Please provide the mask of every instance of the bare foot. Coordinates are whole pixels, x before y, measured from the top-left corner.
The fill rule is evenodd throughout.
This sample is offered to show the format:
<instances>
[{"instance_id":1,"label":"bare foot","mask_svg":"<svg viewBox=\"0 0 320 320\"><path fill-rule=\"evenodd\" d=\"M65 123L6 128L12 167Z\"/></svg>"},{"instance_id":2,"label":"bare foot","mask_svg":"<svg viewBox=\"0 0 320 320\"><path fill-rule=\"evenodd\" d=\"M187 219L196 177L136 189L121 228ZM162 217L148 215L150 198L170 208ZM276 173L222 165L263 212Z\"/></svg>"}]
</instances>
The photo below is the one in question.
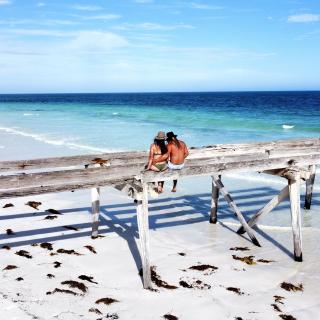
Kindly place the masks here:
<instances>
[{"instance_id":1,"label":"bare foot","mask_svg":"<svg viewBox=\"0 0 320 320\"><path fill-rule=\"evenodd\" d=\"M163 188L160 186L158 186L158 193L163 193Z\"/></svg>"},{"instance_id":2,"label":"bare foot","mask_svg":"<svg viewBox=\"0 0 320 320\"><path fill-rule=\"evenodd\" d=\"M177 192L176 187L173 187L171 191L172 192L176 192L176 190Z\"/></svg>"}]
</instances>

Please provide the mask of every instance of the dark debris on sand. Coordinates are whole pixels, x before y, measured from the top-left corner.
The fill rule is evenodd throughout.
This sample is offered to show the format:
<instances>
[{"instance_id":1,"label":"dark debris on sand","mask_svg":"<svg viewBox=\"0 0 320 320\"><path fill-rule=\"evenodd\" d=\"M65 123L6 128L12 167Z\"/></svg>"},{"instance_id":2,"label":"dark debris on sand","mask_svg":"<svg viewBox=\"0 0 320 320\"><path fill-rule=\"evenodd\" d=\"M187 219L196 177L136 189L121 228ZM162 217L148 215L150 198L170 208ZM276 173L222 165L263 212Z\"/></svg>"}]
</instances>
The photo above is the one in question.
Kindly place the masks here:
<instances>
[{"instance_id":1,"label":"dark debris on sand","mask_svg":"<svg viewBox=\"0 0 320 320\"><path fill-rule=\"evenodd\" d=\"M244 292L241 291L240 288L232 287L226 287L226 290L233 292L239 295L244 295Z\"/></svg>"},{"instance_id":2,"label":"dark debris on sand","mask_svg":"<svg viewBox=\"0 0 320 320\"><path fill-rule=\"evenodd\" d=\"M72 280L69 280L61 282L62 285L66 285L70 287L68 288L74 289L78 289L84 293L86 293L88 290L88 288L84 283Z\"/></svg>"},{"instance_id":3,"label":"dark debris on sand","mask_svg":"<svg viewBox=\"0 0 320 320\"><path fill-rule=\"evenodd\" d=\"M21 277L19 277L14 280L18 281L22 281L25 280Z\"/></svg>"},{"instance_id":4,"label":"dark debris on sand","mask_svg":"<svg viewBox=\"0 0 320 320\"><path fill-rule=\"evenodd\" d=\"M80 275L78 278L82 280L87 281L91 283L98 284L97 282L93 281L94 278L92 276Z\"/></svg>"},{"instance_id":5,"label":"dark debris on sand","mask_svg":"<svg viewBox=\"0 0 320 320\"><path fill-rule=\"evenodd\" d=\"M202 290L207 289L211 289L211 286L205 283L200 280L196 280L190 283L184 280L180 280L179 285L185 288L192 289L198 289Z\"/></svg>"},{"instance_id":6,"label":"dark debris on sand","mask_svg":"<svg viewBox=\"0 0 320 320\"><path fill-rule=\"evenodd\" d=\"M15 206L11 203L7 203L1 208L6 208L13 207Z\"/></svg>"},{"instance_id":7,"label":"dark debris on sand","mask_svg":"<svg viewBox=\"0 0 320 320\"><path fill-rule=\"evenodd\" d=\"M105 165L110 161L105 159L99 158L95 158L91 160L94 164L100 164L101 166Z\"/></svg>"},{"instance_id":8,"label":"dark debris on sand","mask_svg":"<svg viewBox=\"0 0 320 320\"><path fill-rule=\"evenodd\" d=\"M55 215L49 215L45 217L44 220L53 220L59 217Z\"/></svg>"},{"instance_id":9,"label":"dark debris on sand","mask_svg":"<svg viewBox=\"0 0 320 320\"><path fill-rule=\"evenodd\" d=\"M61 263L57 261L56 261L52 264L54 264L54 268L58 268L61 267L62 263Z\"/></svg>"},{"instance_id":10,"label":"dark debris on sand","mask_svg":"<svg viewBox=\"0 0 320 320\"><path fill-rule=\"evenodd\" d=\"M228 250L239 251L247 251L251 250L247 247L233 247Z\"/></svg>"},{"instance_id":11,"label":"dark debris on sand","mask_svg":"<svg viewBox=\"0 0 320 320\"><path fill-rule=\"evenodd\" d=\"M62 213L57 210L53 209L47 209L46 212L47 212L54 215L62 215Z\"/></svg>"},{"instance_id":12,"label":"dark debris on sand","mask_svg":"<svg viewBox=\"0 0 320 320\"><path fill-rule=\"evenodd\" d=\"M6 234L9 235L14 235L14 231L13 233L12 229L6 229Z\"/></svg>"},{"instance_id":13,"label":"dark debris on sand","mask_svg":"<svg viewBox=\"0 0 320 320\"><path fill-rule=\"evenodd\" d=\"M239 257L235 255L232 255L233 259L241 261L249 265L254 265L257 263L253 260L254 256L251 256Z\"/></svg>"},{"instance_id":14,"label":"dark debris on sand","mask_svg":"<svg viewBox=\"0 0 320 320\"><path fill-rule=\"evenodd\" d=\"M56 275L51 274L47 274L47 278L51 279L56 277L54 276Z\"/></svg>"},{"instance_id":15,"label":"dark debris on sand","mask_svg":"<svg viewBox=\"0 0 320 320\"><path fill-rule=\"evenodd\" d=\"M166 281L162 280L160 276L156 273L156 268L155 266L151 266L150 271L151 269L151 281L158 287L160 287L171 290L177 289L179 287L172 285L168 284Z\"/></svg>"},{"instance_id":16,"label":"dark debris on sand","mask_svg":"<svg viewBox=\"0 0 320 320\"><path fill-rule=\"evenodd\" d=\"M119 302L118 300L111 298L102 298L100 299L99 299L94 303L98 304L102 304L100 303L107 305L113 304L114 303Z\"/></svg>"},{"instance_id":17,"label":"dark debris on sand","mask_svg":"<svg viewBox=\"0 0 320 320\"><path fill-rule=\"evenodd\" d=\"M205 275L209 275L215 272L215 271L219 268L211 265L205 264L201 264L199 265L195 265L188 268L188 269L193 270L202 271L206 271Z\"/></svg>"},{"instance_id":18,"label":"dark debris on sand","mask_svg":"<svg viewBox=\"0 0 320 320\"><path fill-rule=\"evenodd\" d=\"M79 228L71 226L64 226L62 227L69 230L78 231L79 231Z\"/></svg>"},{"instance_id":19,"label":"dark debris on sand","mask_svg":"<svg viewBox=\"0 0 320 320\"><path fill-rule=\"evenodd\" d=\"M46 249L50 251L53 250L52 244L47 242L43 243L41 243L40 246L41 248Z\"/></svg>"},{"instance_id":20,"label":"dark debris on sand","mask_svg":"<svg viewBox=\"0 0 320 320\"><path fill-rule=\"evenodd\" d=\"M32 259L32 257L28 251L24 250L20 250L14 253L16 254L16 255L24 257L30 259Z\"/></svg>"},{"instance_id":21,"label":"dark debris on sand","mask_svg":"<svg viewBox=\"0 0 320 320\"><path fill-rule=\"evenodd\" d=\"M114 320L120 319L119 318L119 317L117 313L107 313L105 317L96 319L99 320L107 319Z\"/></svg>"},{"instance_id":22,"label":"dark debris on sand","mask_svg":"<svg viewBox=\"0 0 320 320\"><path fill-rule=\"evenodd\" d=\"M163 318L167 320L178 320L178 317L175 316L171 314L168 313L164 315Z\"/></svg>"},{"instance_id":23,"label":"dark debris on sand","mask_svg":"<svg viewBox=\"0 0 320 320\"><path fill-rule=\"evenodd\" d=\"M13 265L8 265L3 269L1 270L12 270L18 268L17 266Z\"/></svg>"},{"instance_id":24,"label":"dark debris on sand","mask_svg":"<svg viewBox=\"0 0 320 320\"><path fill-rule=\"evenodd\" d=\"M99 315L102 315L102 313L99 309L95 308L90 308L88 311L92 313L95 313Z\"/></svg>"},{"instance_id":25,"label":"dark debris on sand","mask_svg":"<svg viewBox=\"0 0 320 320\"><path fill-rule=\"evenodd\" d=\"M296 318L290 315L284 314L280 314L279 317L284 320L298 320Z\"/></svg>"},{"instance_id":26,"label":"dark debris on sand","mask_svg":"<svg viewBox=\"0 0 320 320\"><path fill-rule=\"evenodd\" d=\"M297 285L291 284L293 283L282 282L280 285L281 288L287 291L294 291L294 292L298 291L302 291L304 290L303 285L302 283L301 283Z\"/></svg>"},{"instance_id":27,"label":"dark debris on sand","mask_svg":"<svg viewBox=\"0 0 320 320\"><path fill-rule=\"evenodd\" d=\"M279 312L283 312L282 311L277 304L273 303L275 304L271 304L271 305L275 311Z\"/></svg>"},{"instance_id":28,"label":"dark debris on sand","mask_svg":"<svg viewBox=\"0 0 320 320\"><path fill-rule=\"evenodd\" d=\"M186 253L182 252L179 252L178 255L182 256L186 256Z\"/></svg>"},{"instance_id":29,"label":"dark debris on sand","mask_svg":"<svg viewBox=\"0 0 320 320\"><path fill-rule=\"evenodd\" d=\"M273 260L259 259L258 258L257 262L269 264L268 263L276 262Z\"/></svg>"},{"instance_id":30,"label":"dark debris on sand","mask_svg":"<svg viewBox=\"0 0 320 320\"><path fill-rule=\"evenodd\" d=\"M50 291L45 293L48 295L50 295L56 293L63 293L70 294L75 296L79 295L76 292L69 290L62 289L56 288L51 292Z\"/></svg>"},{"instance_id":31,"label":"dark debris on sand","mask_svg":"<svg viewBox=\"0 0 320 320\"><path fill-rule=\"evenodd\" d=\"M9 250L11 250L11 247L7 245L4 245L3 247L2 245L2 249Z\"/></svg>"},{"instance_id":32,"label":"dark debris on sand","mask_svg":"<svg viewBox=\"0 0 320 320\"><path fill-rule=\"evenodd\" d=\"M81 254L72 249L70 250L63 249L59 249L58 248L57 253L61 253L65 254L74 255L80 256Z\"/></svg>"},{"instance_id":33,"label":"dark debris on sand","mask_svg":"<svg viewBox=\"0 0 320 320\"><path fill-rule=\"evenodd\" d=\"M94 247L90 245L87 245L83 247L87 248L90 252L91 252L95 254L97 254L97 253Z\"/></svg>"},{"instance_id":34,"label":"dark debris on sand","mask_svg":"<svg viewBox=\"0 0 320 320\"><path fill-rule=\"evenodd\" d=\"M273 296L275 301L273 302L278 303L285 305L283 304L285 303L281 300L284 300L286 298L281 296L276 295L274 296Z\"/></svg>"},{"instance_id":35,"label":"dark debris on sand","mask_svg":"<svg viewBox=\"0 0 320 320\"><path fill-rule=\"evenodd\" d=\"M33 201L28 201L25 205L29 206L37 210L39 210L38 207L42 204L41 202Z\"/></svg>"}]
</instances>

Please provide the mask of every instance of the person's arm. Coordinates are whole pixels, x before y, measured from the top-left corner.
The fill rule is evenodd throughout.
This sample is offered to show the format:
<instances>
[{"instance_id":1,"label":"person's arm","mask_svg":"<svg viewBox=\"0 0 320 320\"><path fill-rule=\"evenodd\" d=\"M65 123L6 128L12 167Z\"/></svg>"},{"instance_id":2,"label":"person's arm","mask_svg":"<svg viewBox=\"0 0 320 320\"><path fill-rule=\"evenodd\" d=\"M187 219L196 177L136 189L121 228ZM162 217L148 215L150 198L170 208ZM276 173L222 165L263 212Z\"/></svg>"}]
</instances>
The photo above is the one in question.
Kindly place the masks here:
<instances>
[{"instance_id":1,"label":"person's arm","mask_svg":"<svg viewBox=\"0 0 320 320\"><path fill-rule=\"evenodd\" d=\"M153 145L151 145L150 148L149 154L149 158L147 166L147 170L150 170L152 164L154 160L154 154Z\"/></svg>"},{"instance_id":2,"label":"person's arm","mask_svg":"<svg viewBox=\"0 0 320 320\"><path fill-rule=\"evenodd\" d=\"M156 160L155 158L153 163L163 162L169 159L170 155L170 151L171 153L170 149L171 149L170 145L167 145L167 153L164 154L158 157L157 158Z\"/></svg>"},{"instance_id":3,"label":"person's arm","mask_svg":"<svg viewBox=\"0 0 320 320\"><path fill-rule=\"evenodd\" d=\"M184 158L186 158L189 154L188 148L187 147L185 143L184 144Z\"/></svg>"}]
</instances>

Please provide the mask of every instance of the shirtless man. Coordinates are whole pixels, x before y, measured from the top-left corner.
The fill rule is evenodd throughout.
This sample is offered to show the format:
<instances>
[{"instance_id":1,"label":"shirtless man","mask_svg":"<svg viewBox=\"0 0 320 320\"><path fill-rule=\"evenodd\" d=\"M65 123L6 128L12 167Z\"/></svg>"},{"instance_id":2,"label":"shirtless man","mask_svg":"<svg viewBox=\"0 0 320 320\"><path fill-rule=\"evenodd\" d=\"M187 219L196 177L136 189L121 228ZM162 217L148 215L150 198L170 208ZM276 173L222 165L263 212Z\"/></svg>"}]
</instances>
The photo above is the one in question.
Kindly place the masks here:
<instances>
[{"instance_id":1,"label":"shirtless man","mask_svg":"<svg viewBox=\"0 0 320 320\"><path fill-rule=\"evenodd\" d=\"M168 168L171 170L180 170L184 167L184 163L185 159L189 154L188 148L187 148L186 144L182 141L177 139L177 135L176 135L172 132L168 132L167 135L167 139L166 139L168 143L167 146L168 152L157 159L157 163L159 161L163 161L164 159L168 159ZM173 185L172 192L176 192L177 182L177 180L173 180Z\"/></svg>"}]
</instances>

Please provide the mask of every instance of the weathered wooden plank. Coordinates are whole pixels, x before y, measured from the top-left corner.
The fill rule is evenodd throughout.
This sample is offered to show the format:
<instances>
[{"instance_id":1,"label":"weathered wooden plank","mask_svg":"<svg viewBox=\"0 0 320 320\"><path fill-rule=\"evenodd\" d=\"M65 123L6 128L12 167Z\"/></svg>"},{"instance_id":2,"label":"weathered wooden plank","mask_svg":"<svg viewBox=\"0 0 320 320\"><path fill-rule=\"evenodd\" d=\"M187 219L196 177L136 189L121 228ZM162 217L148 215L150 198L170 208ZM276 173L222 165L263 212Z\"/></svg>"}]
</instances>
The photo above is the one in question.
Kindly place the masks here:
<instances>
[{"instance_id":1,"label":"weathered wooden plank","mask_svg":"<svg viewBox=\"0 0 320 320\"><path fill-rule=\"evenodd\" d=\"M97 238L98 236L99 219L100 211L100 188L93 188L91 189L92 207L92 221L93 219L92 226L92 238Z\"/></svg>"},{"instance_id":2,"label":"weathered wooden plank","mask_svg":"<svg viewBox=\"0 0 320 320\"><path fill-rule=\"evenodd\" d=\"M200 161L199 161L197 166L186 166L183 170L170 171L170 170L158 173L156 173L149 171L144 172L141 176L147 182L152 182L160 180L166 181L186 176L198 176L212 174L220 174L228 172L262 171L266 170L282 168L294 165L299 167L302 166L320 163L320 155L308 155L306 156L294 156L289 158L285 157L274 158L274 159L259 160L241 161L225 163L215 163L206 165L202 165Z\"/></svg>"},{"instance_id":3,"label":"weathered wooden plank","mask_svg":"<svg viewBox=\"0 0 320 320\"><path fill-rule=\"evenodd\" d=\"M295 179L289 180L289 192L290 198L291 218L293 235L294 249L294 257L295 261L302 262L302 241L301 224L300 201L300 176L297 172Z\"/></svg>"},{"instance_id":4,"label":"weathered wooden plank","mask_svg":"<svg viewBox=\"0 0 320 320\"><path fill-rule=\"evenodd\" d=\"M305 203L304 208L308 210L310 210L311 206L313 189L315 179L316 171L316 166L314 165L310 165L312 166L309 166L310 177L306 180L306 188Z\"/></svg>"},{"instance_id":5,"label":"weathered wooden plank","mask_svg":"<svg viewBox=\"0 0 320 320\"><path fill-rule=\"evenodd\" d=\"M289 196L289 190L288 185L281 190L279 194L278 194L274 197L261 209L247 222L250 227L253 227L262 216L265 215L270 212L281 202L286 198ZM241 226L236 233L241 234L245 233L245 229Z\"/></svg>"},{"instance_id":6,"label":"weathered wooden plank","mask_svg":"<svg viewBox=\"0 0 320 320\"><path fill-rule=\"evenodd\" d=\"M288 177L288 173L287 171L291 169L285 168L280 168L282 169L278 169L266 170L262 171L261 173L273 175L285 178L287 179ZM306 170L303 168L296 168L296 170L300 171L300 176L302 180L306 180L310 178L310 171Z\"/></svg>"},{"instance_id":7,"label":"weathered wooden plank","mask_svg":"<svg viewBox=\"0 0 320 320\"><path fill-rule=\"evenodd\" d=\"M216 225L217 221L218 201L219 199L219 188L215 185L213 176L212 178L212 192L211 205L211 209L209 222ZM220 174L218 178L221 180L221 177Z\"/></svg>"},{"instance_id":8,"label":"weathered wooden plank","mask_svg":"<svg viewBox=\"0 0 320 320\"><path fill-rule=\"evenodd\" d=\"M137 200L137 218L139 235L140 251L141 260L142 264L143 278L143 285L145 289L152 289L151 278L150 261L149 254L150 256L149 243L149 232L148 209L148 188L147 184L143 184L143 191L141 194L141 200Z\"/></svg>"},{"instance_id":9,"label":"weathered wooden plank","mask_svg":"<svg viewBox=\"0 0 320 320\"><path fill-rule=\"evenodd\" d=\"M214 182L221 192L231 208L234 212L241 224L244 228L251 240L255 245L260 247L260 244L256 237L255 238L254 232L251 228L247 223L241 212L237 206L229 193L219 178L219 176L213 175L213 178Z\"/></svg>"}]
</instances>

